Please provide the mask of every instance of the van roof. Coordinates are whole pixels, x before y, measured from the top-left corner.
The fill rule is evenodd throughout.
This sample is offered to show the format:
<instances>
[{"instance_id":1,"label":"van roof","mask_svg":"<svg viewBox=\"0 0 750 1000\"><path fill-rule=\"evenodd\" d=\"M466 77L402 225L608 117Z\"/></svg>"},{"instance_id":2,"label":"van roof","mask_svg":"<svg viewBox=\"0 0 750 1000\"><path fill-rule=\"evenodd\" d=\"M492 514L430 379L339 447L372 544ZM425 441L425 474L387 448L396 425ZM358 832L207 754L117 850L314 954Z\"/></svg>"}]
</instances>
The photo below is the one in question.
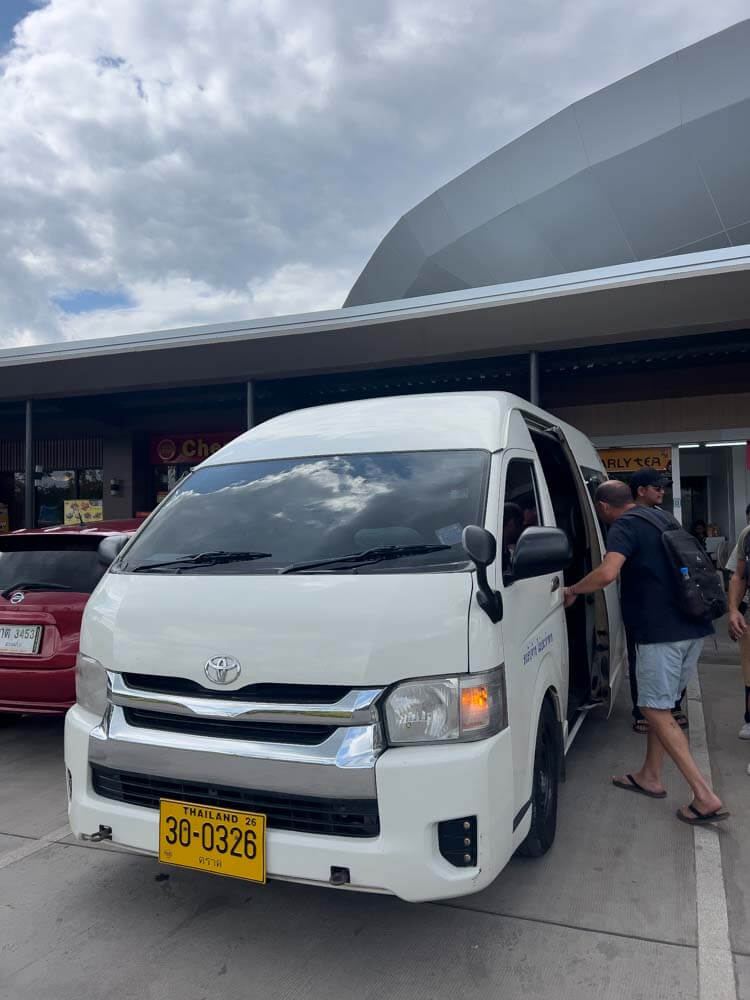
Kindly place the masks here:
<instances>
[{"instance_id":1,"label":"van roof","mask_svg":"<svg viewBox=\"0 0 750 1000\"><path fill-rule=\"evenodd\" d=\"M372 452L477 449L496 451L504 446L507 420L512 410L519 408L559 424L553 417L519 397L507 392L469 391L372 398L291 411L263 423L236 438L201 464L205 466L263 459L335 454L351 454Z\"/></svg>"}]
</instances>

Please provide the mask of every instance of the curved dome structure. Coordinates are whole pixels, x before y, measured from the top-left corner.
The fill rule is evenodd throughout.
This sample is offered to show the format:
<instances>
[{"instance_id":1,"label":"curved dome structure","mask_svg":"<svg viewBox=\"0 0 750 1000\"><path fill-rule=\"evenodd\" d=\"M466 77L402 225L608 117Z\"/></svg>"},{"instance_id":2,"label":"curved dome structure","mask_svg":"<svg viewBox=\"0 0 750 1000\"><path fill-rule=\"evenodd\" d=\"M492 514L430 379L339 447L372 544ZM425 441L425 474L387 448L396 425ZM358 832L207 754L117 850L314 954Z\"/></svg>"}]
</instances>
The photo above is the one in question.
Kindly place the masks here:
<instances>
[{"instance_id":1,"label":"curved dome structure","mask_svg":"<svg viewBox=\"0 0 750 1000\"><path fill-rule=\"evenodd\" d=\"M576 103L504 147L443 186L403 216L381 242L352 289L344 305L351 306L514 281L750 243L750 19L657 62Z\"/></svg>"}]
</instances>

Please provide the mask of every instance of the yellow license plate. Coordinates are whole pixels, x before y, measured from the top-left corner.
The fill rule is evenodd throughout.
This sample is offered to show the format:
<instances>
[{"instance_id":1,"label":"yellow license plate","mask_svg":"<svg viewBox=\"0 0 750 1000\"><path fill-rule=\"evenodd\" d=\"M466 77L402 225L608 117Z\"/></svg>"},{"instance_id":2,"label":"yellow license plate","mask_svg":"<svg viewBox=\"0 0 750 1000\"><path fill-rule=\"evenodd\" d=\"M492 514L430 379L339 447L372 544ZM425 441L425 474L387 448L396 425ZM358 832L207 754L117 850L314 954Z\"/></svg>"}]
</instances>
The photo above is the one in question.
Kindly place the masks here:
<instances>
[{"instance_id":1,"label":"yellow license plate","mask_svg":"<svg viewBox=\"0 0 750 1000\"><path fill-rule=\"evenodd\" d=\"M266 883L265 839L266 816L259 814L162 799L160 803L159 860L170 864L262 883Z\"/></svg>"}]
</instances>

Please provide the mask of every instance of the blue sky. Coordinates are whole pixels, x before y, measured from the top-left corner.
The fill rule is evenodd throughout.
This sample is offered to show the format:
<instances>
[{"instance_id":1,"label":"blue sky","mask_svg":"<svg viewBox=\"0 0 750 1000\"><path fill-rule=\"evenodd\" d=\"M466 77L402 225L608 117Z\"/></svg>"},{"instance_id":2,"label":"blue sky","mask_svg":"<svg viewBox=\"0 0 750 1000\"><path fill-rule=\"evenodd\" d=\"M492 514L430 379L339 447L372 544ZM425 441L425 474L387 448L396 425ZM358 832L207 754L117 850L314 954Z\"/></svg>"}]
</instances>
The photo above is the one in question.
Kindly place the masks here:
<instances>
[{"instance_id":1,"label":"blue sky","mask_svg":"<svg viewBox=\"0 0 750 1000\"><path fill-rule=\"evenodd\" d=\"M29 12L42 4L30 2L26 0L0 0L0 50L5 49L11 40L12 32L15 25Z\"/></svg>"},{"instance_id":2,"label":"blue sky","mask_svg":"<svg viewBox=\"0 0 750 1000\"><path fill-rule=\"evenodd\" d=\"M98 309L108 309L128 307L132 305L131 298L123 291L98 291L86 289L81 289L76 291L53 296L52 300L66 313L75 315Z\"/></svg>"}]
</instances>

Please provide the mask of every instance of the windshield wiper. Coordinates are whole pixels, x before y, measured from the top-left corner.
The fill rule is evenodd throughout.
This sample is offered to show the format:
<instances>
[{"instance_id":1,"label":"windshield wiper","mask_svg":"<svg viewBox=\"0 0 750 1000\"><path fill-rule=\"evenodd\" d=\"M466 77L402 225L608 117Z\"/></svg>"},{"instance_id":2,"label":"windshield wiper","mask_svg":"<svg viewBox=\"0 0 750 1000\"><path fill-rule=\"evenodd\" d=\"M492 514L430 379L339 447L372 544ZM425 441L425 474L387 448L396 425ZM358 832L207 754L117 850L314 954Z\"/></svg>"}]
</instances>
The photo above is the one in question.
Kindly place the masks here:
<instances>
[{"instance_id":1,"label":"windshield wiper","mask_svg":"<svg viewBox=\"0 0 750 1000\"><path fill-rule=\"evenodd\" d=\"M176 559L150 563L143 563L134 567L130 572L145 572L160 568L177 567L203 566L245 561L271 557L273 553L257 551L227 551L219 550L187 555ZM127 564L122 568L127 570Z\"/></svg>"},{"instance_id":2,"label":"windshield wiper","mask_svg":"<svg viewBox=\"0 0 750 1000\"><path fill-rule=\"evenodd\" d=\"M4 598L9 597L13 592L37 590L46 591L71 591L73 588L69 586L45 581L28 582L22 581L4 589L0 594Z\"/></svg>"},{"instance_id":3,"label":"windshield wiper","mask_svg":"<svg viewBox=\"0 0 750 1000\"><path fill-rule=\"evenodd\" d=\"M417 555L450 549L451 545L439 544L414 544L412 545L394 545L375 548L355 553L318 560L292 564L281 571L282 574L304 571L310 569L341 564L348 566L355 566L393 559L411 555Z\"/></svg>"}]
</instances>

